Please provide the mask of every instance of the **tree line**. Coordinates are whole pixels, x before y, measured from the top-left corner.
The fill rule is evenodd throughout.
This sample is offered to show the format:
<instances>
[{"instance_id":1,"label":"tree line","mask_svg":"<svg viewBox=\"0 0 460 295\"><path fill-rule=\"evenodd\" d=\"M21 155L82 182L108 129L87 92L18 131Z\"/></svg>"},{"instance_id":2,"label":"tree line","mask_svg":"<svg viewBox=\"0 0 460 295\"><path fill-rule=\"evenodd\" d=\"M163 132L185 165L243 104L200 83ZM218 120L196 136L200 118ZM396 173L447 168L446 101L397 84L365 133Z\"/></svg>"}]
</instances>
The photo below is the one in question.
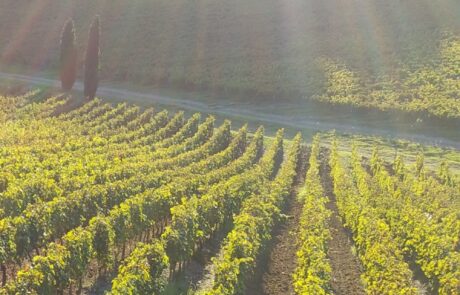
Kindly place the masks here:
<instances>
[{"instance_id":1,"label":"tree line","mask_svg":"<svg viewBox=\"0 0 460 295\"><path fill-rule=\"evenodd\" d=\"M71 90L76 80L78 67L77 39L76 39L74 23L73 19L69 19L65 24L61 34L60 49L60 77L62 89L67 92ZM88 42L85 55L84 78L84 95L86 99L90 100L94 99L98 87L99 77L98 78L99 70L100 46L100 23L99 16L95 16L90 28L88 38Z\"/></svg>"}]
</instances>

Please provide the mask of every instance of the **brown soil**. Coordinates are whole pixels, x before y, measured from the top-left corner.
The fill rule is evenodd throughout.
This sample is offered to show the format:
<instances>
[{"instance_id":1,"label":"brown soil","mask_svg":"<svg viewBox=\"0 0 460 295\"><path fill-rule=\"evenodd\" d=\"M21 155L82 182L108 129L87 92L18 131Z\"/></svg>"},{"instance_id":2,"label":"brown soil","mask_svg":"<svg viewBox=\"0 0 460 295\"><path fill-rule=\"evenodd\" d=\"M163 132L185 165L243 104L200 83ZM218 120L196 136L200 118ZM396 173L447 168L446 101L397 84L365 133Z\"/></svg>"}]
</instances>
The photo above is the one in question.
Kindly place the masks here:
<instances>
[{"instance_id":1,"label":"brown soil","mask_svg":"<svg viewBox=\"0 0 460 295\"><path fill-rule=\"evenodd\" d=\"M295 196L292 196L289 201L286 214L290 217L276 229L274 233L273 243L274 245L269 255L269 262L265 272L262 277L262 289L259 294L269 295L282 294L294 294L292 275L296 267L296 257L297 245L295 244L297 227L302 210L301 204L297 201ZM251 292L249 287L247 294L258 294Z\"/></svg>"},{"instance_id":2,"label":"brown soil","mask_svg":"<svg viewBox=\"0 0 460 295\"><path fill-rule=\"evenodd\" d=\"M326 207L332 212L330 220L330 229L332 238L329 243L328 256L332 269L332 279L331 283L334 294L341 295L365 294L365 292L360 279L361 267L359 260L352 252L353 243L351 239L350 234L344 227L339 216L336 202L336 198L333 192L332 180L330 176L330 168L327 162L328 156L323 150L321 153L322 163L320 173L326 195L330 197Z\"/></svg>"},{"instance_id":3,"label":"brown soil","mask_svg":"<svg viewBox=\"0 0 460 295\"><path fill-rule=\"evenodd\" d=\"M213 237L205 242L202 249L197 252L192 258L190 262L185 267L182 272L177 274L167 287L167 291L163 295L175 294L173 295L184 295L189 294L194 291L206 289L209 287L212 282L214 264L212 263L211 258L216 257L219 253L222 247L222 244L229 231L232 227L228 225L223 230L219 232Z\"/></svg>"},{"instance_id":4,"label":"brown soil","mask_svg":"<svg viewBox=\"0 0 460 295\"><path fill-rule=\"evenodd\" d=\"M82 295L100 295L104 294L111 289L112 284L112 280L118 275L119 268L122 264L123 260L121 256L121 253L117 253L116 260L113 266L102 274L98 273L97 266L97 262L94 258L91 262L87 270L85 277L83 281ZM125 260L141 241L136 237L135 239L131 240L126 243L125 256ZM142 242L147 243L151 242L155 239L157 239L162 235L162 230L150 236L151 237L147 240L142 239ZM77 294L72 292L68 292L68 294Z\"/></svg>"},{"instance_id":5,"label":"brown soil","mask_svg":"<svg viewBox=\"0 0 460 295\"><path fill-rule=\"evenodd\" d=\"M251 283L247 284L246 295L287 295L294 294L292 275L296 267L296 254L297 248L295 235L297 231L297 228L302 210L302 205L297 201L296 197L299 189L303 186L306 173L308 158L308 152L306 147L304 147L298 169L298 173L295 186L292 193L286 203L283 213L286 217L274 230L272 234L273 238L266 252L268 254L262 256L258 264L255 276Z\"/></svg>"}]
</instances>

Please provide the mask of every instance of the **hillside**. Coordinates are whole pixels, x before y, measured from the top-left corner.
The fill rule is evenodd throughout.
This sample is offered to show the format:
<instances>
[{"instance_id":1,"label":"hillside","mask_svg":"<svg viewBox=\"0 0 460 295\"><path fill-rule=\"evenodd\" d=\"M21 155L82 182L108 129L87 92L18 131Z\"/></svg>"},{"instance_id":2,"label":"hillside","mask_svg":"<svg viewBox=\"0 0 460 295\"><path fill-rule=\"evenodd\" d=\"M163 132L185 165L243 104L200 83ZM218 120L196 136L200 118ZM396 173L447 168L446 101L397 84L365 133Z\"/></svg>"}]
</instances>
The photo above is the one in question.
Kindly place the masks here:
<instances>
[{"instance_id":1,"label":"hillside","mask_svg":"<svg viewBox=\"0 0 460 295\"><path fill-rule=\"evenodd\" d=\"M348 69L363 81L365 96L377 97L363 103L355 103L361 97L345 102L363 106L376 106L383 109L395 108L406 111L419 111L438 116L459 117L458 94L458 60L449 62L447 66L454 69L453 86L443 92L439 108L432 111L425 101L437 99L431 92L425 92L419 103L419 93L412 95L415 103L407 102L406 93L399 94L399 84L405 84L404 71L417 74L418 69L440 64L444 39L460 35L460 2L454 0L426 1L415 0L393 1L363 0L348 1L332 0L295 0L291 1L269 0L199 0L195 1L181 0L86 1L68 0L57 1L39 0L6 0L0 2L0 40L1 64L49 71L56 68L59 37L63 23L69 16L75 19L82 53L91 17L100 13L103 27L102 42L103 53L102 76L105 80L130 82L134 84L181 89L195 89L248 97L276 97L279 102L284 98L320 97L329 92L328 85L336 82L331 76L329 67L322 62L324 58ZM375 93L375 84L391 87L389 93ZM419 74L423 82L431 78ZM408 83L410 90L419 86ZM388 86L387 80L398 82ZM452 104L454 110L445 110ZM327 100L338 102L334 98Z\"/></svg>"},{"instance_id":2,"label":"hillside","mask_svg":"<svg viewBox=\"0 0 460 295\"><path fill-rule=\"evenodd\" d=\"M460 0L0 0L0 295L460 295Z\"/></svg>"}]
</instances>

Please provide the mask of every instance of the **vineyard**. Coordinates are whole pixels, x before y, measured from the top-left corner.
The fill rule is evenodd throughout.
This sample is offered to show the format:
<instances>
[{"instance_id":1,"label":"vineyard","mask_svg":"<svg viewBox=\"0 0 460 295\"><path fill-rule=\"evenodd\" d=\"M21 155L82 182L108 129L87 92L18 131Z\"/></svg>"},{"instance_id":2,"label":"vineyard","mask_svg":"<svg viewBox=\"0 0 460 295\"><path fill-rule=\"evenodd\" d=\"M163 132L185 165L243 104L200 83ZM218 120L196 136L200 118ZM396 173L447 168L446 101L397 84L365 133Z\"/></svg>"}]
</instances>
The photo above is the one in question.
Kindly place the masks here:
<instances>
[{"instance_id":1,"label":"vineyard","mask_svg":"<svg viewBox=\"0 0 460 295\"><path fill-rule=\"evenodd\" d=\"M460 294L460 183L445 162L440 162L438 171L427 168L421 153L414 163L406 163L401 155L390 163L382 158L377 145L371 156L364 156L356 145L350 146L351 153L340 152L336 140L326 146L317 135L310 144L304 143L301 134L287 140L282 129L273 137L266 137L263 126L252 132L246 125L234 131L229 120L217 125L215 117L196 114L187 117L184 112L170 113L166 110L144 109L124 103L113 106L97 98L76 106L71 96L62 95L44 99L38 90L21 96L0 98L0 238L1 294L197 294L201 295L236 294ZM277 243L275 236L285 224L283 241ZM289 267L289 271L276 273L277 267ZM283 261L274 253L283 251Z\"/></svg>"}]
</instances>

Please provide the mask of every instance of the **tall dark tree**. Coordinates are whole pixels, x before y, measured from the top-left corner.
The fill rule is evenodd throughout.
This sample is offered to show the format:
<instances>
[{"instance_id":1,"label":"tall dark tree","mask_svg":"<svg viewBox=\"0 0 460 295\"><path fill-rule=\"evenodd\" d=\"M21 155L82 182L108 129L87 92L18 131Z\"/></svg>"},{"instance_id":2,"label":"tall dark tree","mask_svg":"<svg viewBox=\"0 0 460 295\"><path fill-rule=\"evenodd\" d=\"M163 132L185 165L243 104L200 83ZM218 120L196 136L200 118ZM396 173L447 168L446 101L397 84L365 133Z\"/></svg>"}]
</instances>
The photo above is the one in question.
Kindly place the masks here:
<instances>
[{"instance_id":1,"label":"tall dark tree","mask_svg":"<svg viewBox=\"0 0 460 295\"><path fill-rule=\"evenodd\" d=\"M70 91L75 83L77 70L77 55L76 40L73 20L69 19L65 24L61 35L60 50L60 77L62 89L65 91Z\"/></svg>"},{"instance_id":2,"label":"tall dark tree","mask_svg":"<svg viewBox=\"0 0 460 295\"><path fill-rule=\"evenodd\" d=\"M84 89L84 94L86 98L90 100L94 98L96 94L98 83L100 49L99 45L100 37L100 25L99 16L96 16L90 28L89 33L88 43L86 53L85 66Z\"/></svg>"}]
</instances>

